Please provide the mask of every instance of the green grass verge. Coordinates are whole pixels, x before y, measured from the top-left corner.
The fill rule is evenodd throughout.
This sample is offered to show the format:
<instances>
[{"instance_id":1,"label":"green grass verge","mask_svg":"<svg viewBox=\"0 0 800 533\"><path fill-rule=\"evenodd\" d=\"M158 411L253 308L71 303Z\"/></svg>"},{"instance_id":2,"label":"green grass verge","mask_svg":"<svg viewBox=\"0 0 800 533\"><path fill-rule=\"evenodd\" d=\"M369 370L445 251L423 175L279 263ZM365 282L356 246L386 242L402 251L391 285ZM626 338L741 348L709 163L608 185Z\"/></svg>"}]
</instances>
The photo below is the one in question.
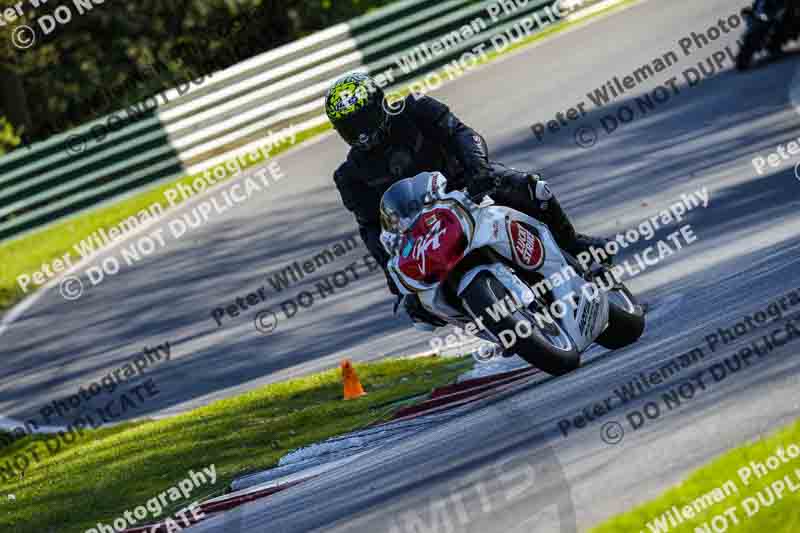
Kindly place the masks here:
<instances>
[{"instance_id":1,"label":"green grass verge","mask_svg":"<svg viewBox=\"0 0 800 533\"><path fill-rule=\"evenodd\" d=\"M234 398L222 400L184 414L163 420L139 422L91 431L51 456L42 443L37 444L42 462L30 466L21 480L0 480L0 531L27 532L84 531L100 522L107 523L140 505L187 477L189 469L197 470L213 464L217 467L217 485L203 495L218 494L237 474L273 467L288 451L363 427L372 422L386 418L393 409L391 404L429 392L432 388L453 382L456 376L471 368L472 360L424 357L412 359L393 359L354 365L368 395L356 400L342 401L341 371L337 369L264 387ZM0 451L1 465L45 436L27 436ZM192 502L183 500L172 511Z\"/></svg>"},{"instance_id":2,"label":"green grass verge","mask_svg":"<svg viewBox=\"0 0 800 533\"><path fill-rule=\"evenodd\" d=\"M656 499L608 521L594 529L591 533L649 533L653 532L672 533L686 533L723 531L722 520L718 519L715 530L710 522L733 506L736 518L728 516L728 531L739 533L797 533L800 529L800 491L793 493L787 488L782 497L770 506L760 505L760 509L749 517L743 502L748 498L758 498L757 494L762 491L762 497L769 498L764 490L776 481L789 476L796 486L800 488L800 457L783 464L758 480L754 476L745 483L738 475L738 470L749 465L751 461L763 463L780 448L786 449L792 444L800 446L800 420L770 437L728 452L693 473L681 483ZM653 522L674 506L680 511L699 498L724 485L731 480L737 489L729 488L729 496L706 507L701 507L702 512L674 527L667 522L661 529ZM747 503L751 511L755 511L752 503ZM707 522L709 529L704 529Z\"/></svg>"},{"instance_id":3,"label":"green grass verge","mask_svg":"<svg viewBox=\"0 0 800 533\"><path fill-rule=\"evenodd\" d=\"M120 222L157 202L164 207L168 207L162 192L180 183L190 183L196 175L179 179L148 190L141 194L53 225L19 239L0 244L0 311L11 307L33 292L35 288L29 290L27 295L21 291L16 281L17 277L23 274L30 275L41 267L71 250L74 245L100 228L107 230L115 226ZM493 59L620 7L634 3L640 0L626 0L579 20L557 23L510 46L501 52L487 50L487 59L481 59L478 64L488 63ZM330 129L330 125L326 124L315 128L298 133L295 145ZM274 156L285 150L288 145L271 150L270 154ZM408 88L395 93L408 94ZM439 73L444 75L444 68Z\"/></svg>"}]
</instances>

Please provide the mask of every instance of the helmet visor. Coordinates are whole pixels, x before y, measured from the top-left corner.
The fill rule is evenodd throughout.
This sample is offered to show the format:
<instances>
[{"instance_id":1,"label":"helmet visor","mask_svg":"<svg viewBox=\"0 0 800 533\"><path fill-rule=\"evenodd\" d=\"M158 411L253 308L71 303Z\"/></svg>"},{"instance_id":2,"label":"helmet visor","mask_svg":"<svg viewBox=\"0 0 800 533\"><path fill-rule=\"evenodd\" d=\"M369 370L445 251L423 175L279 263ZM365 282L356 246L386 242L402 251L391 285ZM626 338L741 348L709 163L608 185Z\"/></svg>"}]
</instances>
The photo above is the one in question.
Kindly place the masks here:
<instances>
[{"instance_id":1,"label":"helmet visor","mask_svg":"<svg viewBox=\"0 0 800 533\"><path fill-rule=\"evenodd\" d=\"M388 116L383 108L382 102L378 101L359 109L351 115L340 118L334 125L336 129L346 142L355 148L363 150L369 150L381 144L385 138Z\"/></svg>"}]
</instances>

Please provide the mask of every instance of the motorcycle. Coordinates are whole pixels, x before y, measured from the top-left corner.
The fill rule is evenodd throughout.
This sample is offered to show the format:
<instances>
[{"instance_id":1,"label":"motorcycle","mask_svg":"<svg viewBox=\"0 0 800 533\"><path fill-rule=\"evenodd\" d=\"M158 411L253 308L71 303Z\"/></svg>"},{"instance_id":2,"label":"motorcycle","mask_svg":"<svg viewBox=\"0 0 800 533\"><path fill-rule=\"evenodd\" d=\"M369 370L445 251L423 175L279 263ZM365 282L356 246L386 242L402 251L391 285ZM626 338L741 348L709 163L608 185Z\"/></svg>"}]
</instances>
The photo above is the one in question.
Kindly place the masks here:
<instances>
[{"instance_id":1,"label":"motorcycle","mask_svg":"<svg viewBox=\"0 0 800 533\"><path fill-rule=\"evenodd\" d=\"M612 349L628 346L639 339L645 329L645 311L628 289L609 272L608 266L595 264L585 266L576 258L560 249L547 225L512 208L496 205L489 194L474 198L462 190L446 191L447 179L440 172L425 172L395 183L384 193L381 204L381 242L391 257L386 268L403 295L416 295L421 305L445 324L458 326L469 334L503 346L504 355L518 355L532 365L550 374L561 375L580 367L581 355L594 343ZM417 329L436 329L416 322Z\"/></svg>"},{"instance_id":2,"label":"motorcycle","mask_svg":"<svg viewBox=\"0 0 800 533\"><path fill-rule=\"evenodd\" d=\"M798 23L800 19L800 6L793 0L788 0L781 6L773 5L767 0L758 0L752 8L744 8L741 13L748 27L741 41L741 46L736 62L737 69L741 71L747 70L752 64L754 56L762 50L767 50L773 57L782 54L782 46L787 42L796 38L800 35L800 27Z\"/></svg>"}]
</instances>

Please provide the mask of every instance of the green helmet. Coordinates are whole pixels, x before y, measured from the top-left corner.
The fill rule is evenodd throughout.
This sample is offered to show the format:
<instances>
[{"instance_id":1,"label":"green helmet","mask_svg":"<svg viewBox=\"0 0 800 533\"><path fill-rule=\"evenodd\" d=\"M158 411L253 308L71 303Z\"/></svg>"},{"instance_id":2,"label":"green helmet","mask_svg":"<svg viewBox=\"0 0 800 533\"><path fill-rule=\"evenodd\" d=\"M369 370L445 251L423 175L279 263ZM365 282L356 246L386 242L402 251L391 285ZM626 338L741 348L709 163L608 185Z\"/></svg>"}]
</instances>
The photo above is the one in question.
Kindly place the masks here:
<instances>
[{"instance_id":1,"label":"green helmet","mask_svg":"<svg viewBox=\"0 0 800 533\"><path fill-rule=\"evenodd\" d=\"M325 101L326 114L336 130L349 145L359 150L369 150L381 144L386 137L389 116L384 107L384 92L372 78L362 73L351 73L337 80L328 92Z\"/></svg>"}]
</instances>

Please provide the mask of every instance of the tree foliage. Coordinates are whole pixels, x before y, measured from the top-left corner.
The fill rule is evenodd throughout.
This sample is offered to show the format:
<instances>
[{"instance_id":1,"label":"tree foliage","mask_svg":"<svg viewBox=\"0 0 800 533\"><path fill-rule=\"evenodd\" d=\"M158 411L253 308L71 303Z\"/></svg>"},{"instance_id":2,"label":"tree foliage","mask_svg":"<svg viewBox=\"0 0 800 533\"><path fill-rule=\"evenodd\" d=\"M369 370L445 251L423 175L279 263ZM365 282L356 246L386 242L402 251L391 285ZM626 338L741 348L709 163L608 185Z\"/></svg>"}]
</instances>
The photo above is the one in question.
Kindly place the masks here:
<instances>
[{"instance_id":1,"label":"tree foliage","mask_svg":"<svg viewBox=\"0 0 800 533\"><path fill-rule=\"evenodd\" d=\"M13 127L9 121L3 117L0 117L0 155L1 155L13 149L21 143L20 137L15 134Z\"/></svg>"},{"instance_id":2,"label":"tree foliage","mask_svg":"<svg viewBox=\"0 0 800 533\"><path fill-rule=\"evenodd\" d=\"M21 19L0 26L0 111L28 141L41 140L101 116L189 79L193 79L386 4L395 0L230 0L139 0L132 2L113 0L0 0L0 15L18 3L24 13ZM36 31L36 43L25 49L13 46L13 38L30 38L20 27L23 23ZM64 23L54 24L58 19L65 20L67 11L72 17Z\"/></svg>"}]
</instances>

